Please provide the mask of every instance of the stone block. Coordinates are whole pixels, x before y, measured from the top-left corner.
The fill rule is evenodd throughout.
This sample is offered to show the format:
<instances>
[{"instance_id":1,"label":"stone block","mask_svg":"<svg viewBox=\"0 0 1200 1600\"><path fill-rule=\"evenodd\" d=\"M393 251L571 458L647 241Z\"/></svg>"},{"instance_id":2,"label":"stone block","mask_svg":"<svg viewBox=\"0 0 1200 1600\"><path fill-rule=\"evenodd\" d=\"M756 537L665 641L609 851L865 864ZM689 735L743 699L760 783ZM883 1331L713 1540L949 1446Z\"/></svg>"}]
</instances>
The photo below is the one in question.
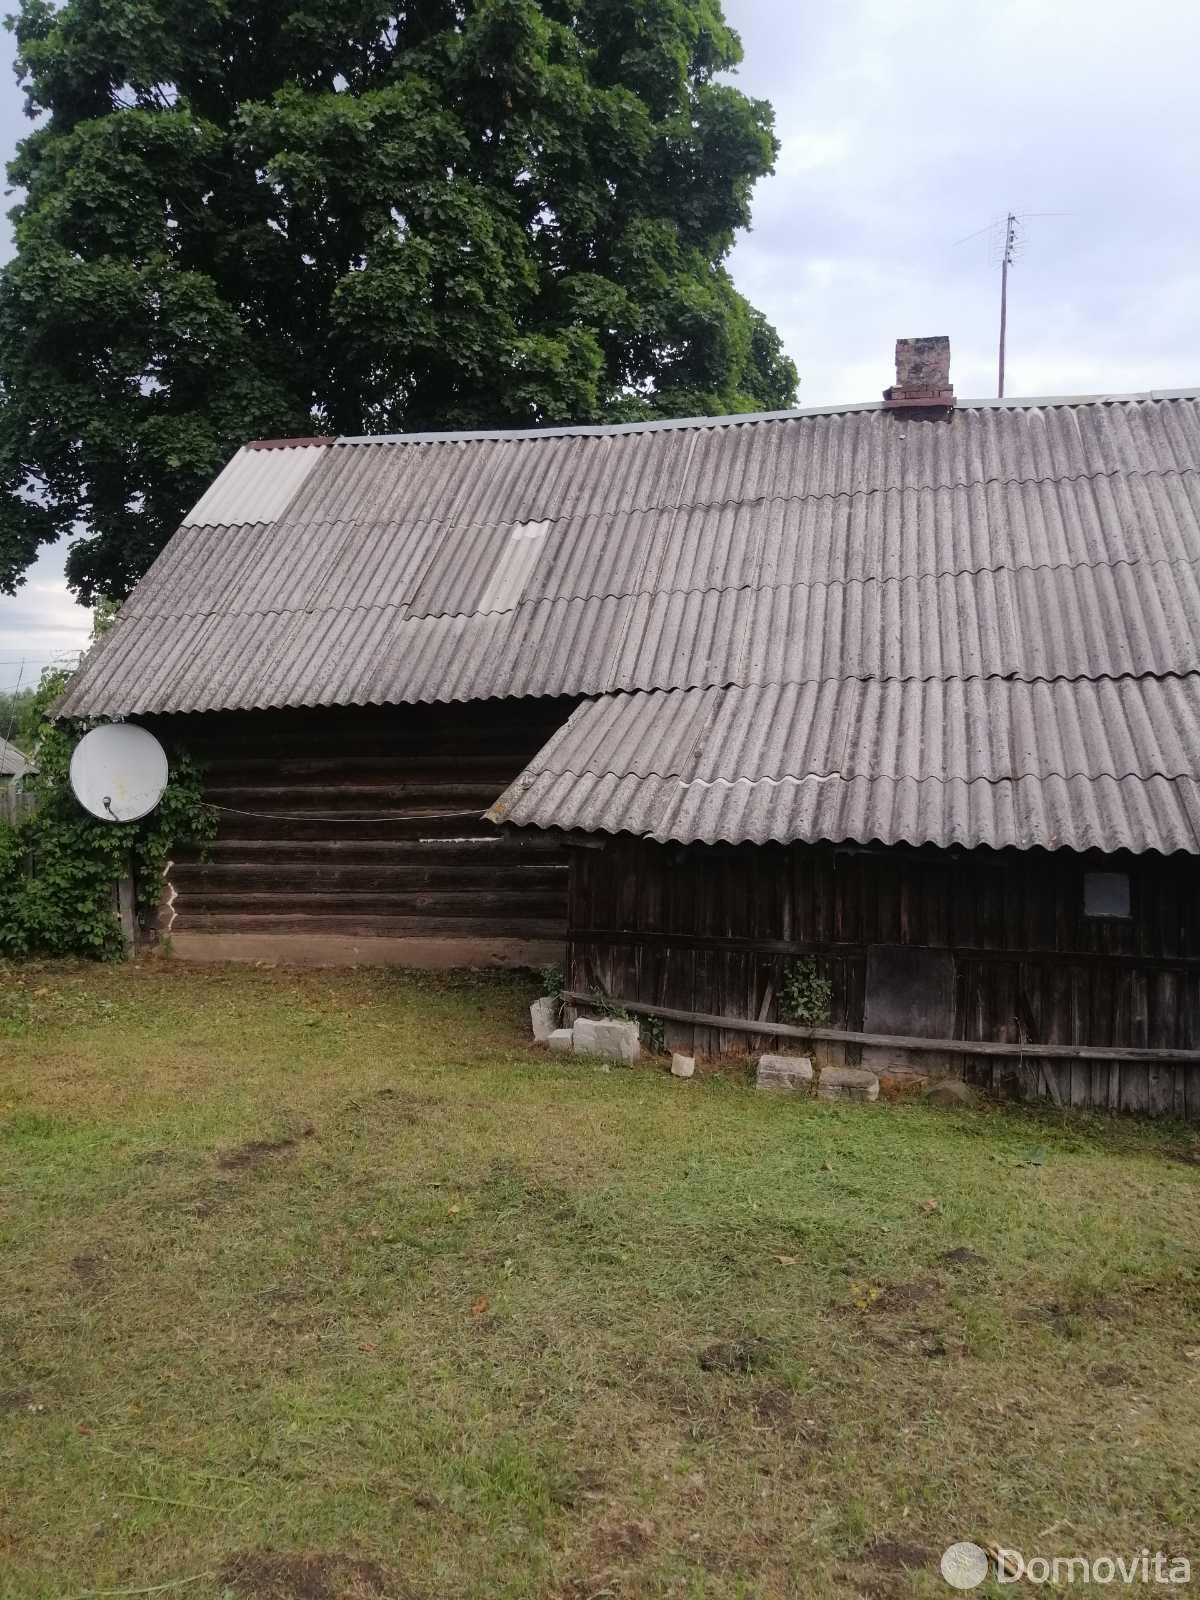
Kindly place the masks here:
<instances>
[{"instance_id":1,"label":"stone block","mask_svg":"<svg viewBox=\"0 0 1200 1600\"><path fill-rule=\"evenodd\" d=\"M575 1021L573 1028L573 1041L574 1049L580 1053L595 1053L596 1047L595 1030L598 1024L596 1019L581 1017Z\"/></svg>"},{"instance_id":2,"label":"stone block","mask_svg":"<svg viewBox=\"0 0 1200 1600\"><path fill-rule=\"evenodd\" d=\"M958 1078L948 1077L933 1082L924 1092L924 1099L929 1103L953 1107L958 1106L969 1107L981 1104L983 1097L978 1089Z\"/></svg>"},{"instance_id":3,"label":"stone block","mask_svg":"<svg viewBox=\"0 0 1200 1600\"><path fill-rule=\"evenodd\" d=\"M576 1053L598 1055L610 1059L631 1062L637 1060L640 1054L639 1032L637 1023L612 1019L593 1019L579 1018L574 1025L573 1047Z\"/></svg>"},{"instance_id":4,"label":"stone block","mask_svg":"<svg viewBox=\"0 0 1200 1600\"><path fill-rule=\"evenodd\" d=\"M822 1069L817 1088L818 1097L827 1100L847 1099L861 1101L876 1101L879 1095L879 1080L877 1075L862 1068L830 1066Z\"/></svg>"},{"instance_id":5,"label":"stone block","mask_svg":"<svg viewBox=\"0 0 1200 1600\"><path fill-rule=\"evenodd\" d=\"M547 1042L553 1032L557 1029L560 1003L556 997L544 996L531 1003L530 1010L533 1037L536 1042Z\"/></svg>"},{"instance_id":6,"label":"stone block","mask_svg":"<svg viewBox=\"0 0 1200 1600\"><path fill-rule=\"evenodd\" d=\"M570 1053L573 1048L573 1034L570 1028L559 1028L552 1031L549 1035L547 1041L551 1050L562 1053Z\"/></svg>"},{"instance_id":7,"label":"stone block","mask_svg":"<svg viewBox=\"0 0 1200 1600\"><path fill-rule=\"evenodd\" d=\"M764 1054L757 1059L756 1088L768 1090L806 1090L811 1086L814 1074L812 1060L808 1057Z\"/></svg>"},{"instance_id":8,"label":"stone block","mask_svg":"<svg viewBox=\"0 0 1200 1600\"><path fill-rule=\"evenodd\" d=\"M691 1078L695 1071L695 1058L673 1052L671 1064L671 1075L681 1078Z\"/></svg>"}]
</instances>

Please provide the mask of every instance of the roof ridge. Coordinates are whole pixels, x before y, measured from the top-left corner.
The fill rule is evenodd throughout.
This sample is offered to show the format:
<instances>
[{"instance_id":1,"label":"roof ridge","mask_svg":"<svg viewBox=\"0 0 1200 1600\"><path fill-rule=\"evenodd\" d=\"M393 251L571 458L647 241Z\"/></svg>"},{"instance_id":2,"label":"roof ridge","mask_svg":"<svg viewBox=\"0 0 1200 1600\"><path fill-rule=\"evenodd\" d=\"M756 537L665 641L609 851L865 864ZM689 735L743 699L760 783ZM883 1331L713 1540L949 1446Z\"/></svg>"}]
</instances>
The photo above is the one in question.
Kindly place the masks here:
<instances>
[{"instance_id":1,"label":"roof ridge","mask_svg":"<svg viewBox=\"0 0 1200 1600\"><path fill-rule=\"evenodd\" d=\"M630 423L572 424L549 427L427 431L373 435L338 435L336 446L470 442L480 440L530 440L559 437L600 437L658 431L732 427L893 409L880 400L711 416L655 419ZM1122 393L959 399L953 410L1008 410L1060 408L1200 399L1200 387Z\"/></svg>"}]
</instances>

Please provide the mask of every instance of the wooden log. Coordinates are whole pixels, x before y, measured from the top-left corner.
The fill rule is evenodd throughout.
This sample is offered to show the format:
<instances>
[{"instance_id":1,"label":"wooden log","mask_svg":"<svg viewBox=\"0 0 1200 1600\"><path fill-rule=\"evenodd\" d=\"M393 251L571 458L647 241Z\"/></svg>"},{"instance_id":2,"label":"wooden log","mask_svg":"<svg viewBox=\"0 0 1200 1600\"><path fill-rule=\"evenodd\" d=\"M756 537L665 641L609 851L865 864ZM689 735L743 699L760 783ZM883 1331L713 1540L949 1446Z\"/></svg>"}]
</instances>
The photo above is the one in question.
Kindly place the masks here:
<instances>
[{"instance_id":1,"label":"wooden log","mask_svg":"<svg viewBox=\"0 0 1200 1600\"><path fill-rule=\"evenodd\" d=\"M607 1003L627 1010L718 1029L796 1039L842 1042L904 1050L944 1051L981 1056L1024 1057L1110 1061L1200 1063L1200 1050L1154 1049L1114 1046L1099 1046L959 1040L887 1035L848 1030L774 1023L671 1008L605 995ZM580 991L566 990L564 995L574 1001L595 1006L597 996Z\"/></svg>"}]
</instances>

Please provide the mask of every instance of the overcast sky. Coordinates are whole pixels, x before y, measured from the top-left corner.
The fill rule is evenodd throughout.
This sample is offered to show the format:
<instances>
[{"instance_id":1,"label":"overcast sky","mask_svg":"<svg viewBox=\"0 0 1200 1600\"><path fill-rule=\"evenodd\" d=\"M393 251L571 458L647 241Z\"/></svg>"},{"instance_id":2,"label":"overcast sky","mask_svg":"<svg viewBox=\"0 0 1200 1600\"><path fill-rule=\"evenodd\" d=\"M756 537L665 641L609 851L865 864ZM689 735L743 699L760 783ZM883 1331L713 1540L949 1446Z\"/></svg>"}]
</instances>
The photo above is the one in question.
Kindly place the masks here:
<instances>
[{"instance_id":1,"label":"overcast sky","mask_svg":"<svg viewBox=\"0 0 1200 1600\"><path fill-rule=\"evenodd\" d=\"M959 243L1011 209L1028 216L1011 282L1007 392L1011 395L1125 392L1200 384L1200 94L1200 6L1189 0L917 0L725 0L726 15L742 34L746 58L737 79L746 92L773 101L782 149L775 175L756 191L754 230L737 245L732 264L737 285L774 321L801 373L801 406L876 399L889 380L896 336L946 333L953 343L952 377L960 398L994 395L998 299L996 232ZM61 552L50 551L15 598L0 598L0 686L12 686L23 657L27 682L48 658L77 647L88 634L88 616L73 605L63 583ZM0 82L0 143L9 151L23 130L20 95L7 77Z\"/></svg>"}]
</instances>

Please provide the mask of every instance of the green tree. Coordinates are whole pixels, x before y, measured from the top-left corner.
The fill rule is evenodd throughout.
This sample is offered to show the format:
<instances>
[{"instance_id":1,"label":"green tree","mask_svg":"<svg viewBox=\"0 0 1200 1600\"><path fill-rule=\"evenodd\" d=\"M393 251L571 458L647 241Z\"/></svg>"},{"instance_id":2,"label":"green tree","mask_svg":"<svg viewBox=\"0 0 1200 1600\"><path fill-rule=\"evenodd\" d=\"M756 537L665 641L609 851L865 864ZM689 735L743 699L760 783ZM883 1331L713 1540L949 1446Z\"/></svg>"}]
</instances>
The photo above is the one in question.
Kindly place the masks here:
<instances>
[{"instance_id":1,"label":"green tree","mask_svg":"<svg viewBox=\"0 0 1200 1600\"><path fill-rule=\"evenodd\" d=\"M32 685L27 688L0 691L0 736L8 739L28 756L37 730L36 724L39 714L35 707L35 691Z\"/></svg>"},{"instance_id":2,"label":"green tree","mask_svg":"<svg viewBox=\"0 0 1200 1600\"><path fill-rule=\"evenodd\" d=\"M14 25L29 112L45 119L20 145L9 175L25 196L14 212L17 253L0 278L0 587L11 589L44 541L76 529L67 574L84 599L127 593L207 481L242 441L258 436L623 420L788 406L797 378L775 332L735 289L723 262L776 151L770 107L717 80L741 58L717 0L413 0L402 8L350 0L23 0Z\"/></svg>"}]
</instances>

